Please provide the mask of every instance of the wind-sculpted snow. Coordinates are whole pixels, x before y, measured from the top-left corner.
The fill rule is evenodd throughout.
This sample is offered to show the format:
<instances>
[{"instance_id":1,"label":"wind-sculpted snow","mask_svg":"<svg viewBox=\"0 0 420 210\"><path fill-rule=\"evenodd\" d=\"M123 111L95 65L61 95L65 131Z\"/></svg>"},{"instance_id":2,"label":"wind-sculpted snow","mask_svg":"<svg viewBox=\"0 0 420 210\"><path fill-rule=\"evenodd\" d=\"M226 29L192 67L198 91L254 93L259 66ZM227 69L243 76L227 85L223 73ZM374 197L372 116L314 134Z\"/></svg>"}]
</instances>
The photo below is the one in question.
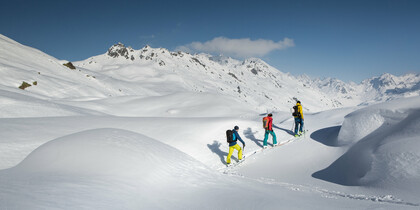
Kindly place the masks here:
<instances>
[{"instance_id":1,"label":"wind-sculpted snow","mask_svg":"<svg viewBox=\"0 0 420 210\"><path fill-rule=\"evenodd\" d=\"M411 97L413 98L402 99L388 102L367 107L353 112L346 116L341 129L339 133L338 139L339 143L344 144L351 144L362 139L364 137L370 134L380 127L385 124L393 124L400 121L410 115L410 110L417 107L416 103L419 99L419 97Z\"/></svg>"},{"instance_id":2,"label":"wind-sculpted snow","mask_svg":"<svg viewBox=\"0 0 420 210\"><path fill-rule=\"evenodd\" d=\"M343 185L379 187L389 189L402 189L407 190L407 184L410 191L415 192L420 186L420 143L419 139L420 133L420 97L416 97L395 101L380 104L359 110L346 116L338 138L341 141L351 145L349 150L327 168L321 171L314 173L314 177Z\"/></svg>"},{"instance_id":3,"label":"wind-sculpted snow","mask_svg":"<svg viewBox=\"0 0 420 210\"><path fill-rule=\"evenodd\" d=\"M360 110L352 113L346 116L338 136L338 144L342 145L351 144L359 140L368 135L377 129L382 126L385 121L383 114L383 110L372 109L370 108L368 109Z\"/></svg>"},{"instance_id":4,"label":"wind-sculpted snow","mask_svg":"<svg viewBox=\"0 0 420 210\"><path fill-rule=\"evenodd\" d=\"M162 181L179 176L185 173L190 174L201 173L202 175L211 174L205 167L187 155L174 148L142 135L124 130L114 129L95 129L73 134L50 141L36 149L23 161L11 170L15 173L38 174L67 174L73 176L111 176L123 178L128 176L134 179L137 175L151 178L140 180L145 183L149 183L160 180Z\"/></svg>"},{"instance_id":5,"label":"wind-sculpted snow","mask_svg":"<svg viewBox=\"0 0 420 210\"><path fill-rule=\"evenodd\" d=\"M33 151L28 157L15 167L7 170L0 171L0 199L0 209L26 209L65 208L71 209L80 208L134 209L139 208L149 208L169 205L180 196L188 194L194 198L193 189L203 189L210 183L216 182L220 178L205 166L184 153L172 147L140 134L118 129L95 129L69 135L50 141ZM172 207L183 204L179 203Z\"/></svg>"}]
</instances>

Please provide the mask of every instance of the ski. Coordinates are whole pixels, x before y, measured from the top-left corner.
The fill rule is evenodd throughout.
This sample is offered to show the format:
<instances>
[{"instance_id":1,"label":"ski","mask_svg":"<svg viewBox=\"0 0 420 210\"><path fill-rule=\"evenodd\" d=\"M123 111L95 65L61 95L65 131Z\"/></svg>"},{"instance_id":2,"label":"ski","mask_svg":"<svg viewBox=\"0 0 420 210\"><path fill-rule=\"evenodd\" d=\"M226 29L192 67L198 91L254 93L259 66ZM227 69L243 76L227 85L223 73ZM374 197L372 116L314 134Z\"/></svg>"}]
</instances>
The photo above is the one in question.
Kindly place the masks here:
<instances>
[{"instance_id":1,"label":"ski","mask_svg":"<svg viewBox=\"0 0 420 210\"><path fill-rule=\"evenodd\" d=\"M226 164L226 167L230 168L240 164L240 163L244 162L245 158L245 156L243 156L242 159L235 163Z\"/></svg>"},{"instance_id":2,"label":"ski","mask_svg":"<svg viewBox=\"0 0 420 210\"><path fill-rule=\"evenodd\" d=\"M307 134L308 130L304 130L304 131L294 136L296 138L302 137L306 137L306 132Z\"/></svg>"}]
</instances>

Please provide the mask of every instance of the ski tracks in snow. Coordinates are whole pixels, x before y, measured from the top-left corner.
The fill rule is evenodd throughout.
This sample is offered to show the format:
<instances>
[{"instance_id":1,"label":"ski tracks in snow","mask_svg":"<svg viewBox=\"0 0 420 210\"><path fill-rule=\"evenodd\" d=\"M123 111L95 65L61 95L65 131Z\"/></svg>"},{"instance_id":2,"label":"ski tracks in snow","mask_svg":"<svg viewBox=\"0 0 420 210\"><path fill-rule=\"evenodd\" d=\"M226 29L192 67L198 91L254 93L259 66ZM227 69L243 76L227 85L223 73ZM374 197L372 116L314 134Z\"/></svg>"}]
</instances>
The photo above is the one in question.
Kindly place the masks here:
<instances>
[{"instance_id":1,"label":"ski tracks in snow","mask_svg":"<svg viewBox=\"0 0 420 210\"><path fill-rule=\"evenodd\" d=\"M336 191L321 188L317 186L307 186L295 184L280 182L273 179L265 178L260 178L256 179L247 177L235 170L243 164L251 160L254 160L258 158L258 154L262 153L271 152L275 149L285 145L299 139L305 138L305 135L298 138L294 137L282 142L277 146L273 147L269 147L266 149L259 149L252 152L247 155L244 161L237 162L230 166L221 168L218 170L224 174L230 176L234 176L270 185L276 185L290 190L297 191L312 193L316 193L325 198L334 199L338 199L340 198L374 202L401 205L409 207L419 207L420 203L407 202L392 195L374 195L352 194Z\"/></svg>"},{"instance_id":2,"label":"ski tracks in snow","mask_svg":"<svg viewBox=\"0 0 420 210\"><path fill-rule=\"evenodd\" d=\"M232 172L234 169L246 162L250 160L249 159L255 160L256 158L256 156L254 155L258 154L268 152L272 150L287 144L303 137L305 136L303 136L298 138L294 137L293 137L287 140L281 142L276 146L271 147L267 147L266 149L261 148L257 150L251 152L246 155L244 155L243 160L236 163L231 163L231 165L227 167L223 167L218 169L218 171L220 171L225 174L231 174L236 172Z\"/></svg>"},{"instance_id":3,"label":"ski tracks in snow","mask_svg":"<svg viewBox=\"0 0 420 210\"><path fill-rule=\"evenodd\" d=\"M262 183L272 185L276 185L295 191L307 192L312 193L319 193L322 197L327 198L336 199L341 198L358 200L363 201L369 201L383 203L402 205L414 207L420 206L420 204L418 203L407 202L401 199L396 198L392 195L372 195L354 194L350 194L342 192L325 189L315 186L307 186L287 183L275 181L274 179L262 178L257 179L251 179ZM250 179L252 178L247 178Z\"/></svg>"}]
</instances>

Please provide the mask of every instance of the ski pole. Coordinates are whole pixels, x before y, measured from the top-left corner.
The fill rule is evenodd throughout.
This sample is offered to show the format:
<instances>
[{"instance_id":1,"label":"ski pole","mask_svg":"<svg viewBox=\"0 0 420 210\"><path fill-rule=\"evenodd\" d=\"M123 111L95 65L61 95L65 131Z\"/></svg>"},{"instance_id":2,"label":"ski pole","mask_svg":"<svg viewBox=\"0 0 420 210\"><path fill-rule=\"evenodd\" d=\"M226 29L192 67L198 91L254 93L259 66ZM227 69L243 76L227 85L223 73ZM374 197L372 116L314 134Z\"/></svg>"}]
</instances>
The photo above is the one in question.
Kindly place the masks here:
<instances>
[{"instance_id":1,"label":"ski pole","mask_svg":"<svg viewBox=\"0 0 420 210\"><path fill-rule=\"evenodd\" d=\"M292 128L291 130L293 133L295 125L295 121L293 119L292 124Z\"/></svg>"}]
</instances>

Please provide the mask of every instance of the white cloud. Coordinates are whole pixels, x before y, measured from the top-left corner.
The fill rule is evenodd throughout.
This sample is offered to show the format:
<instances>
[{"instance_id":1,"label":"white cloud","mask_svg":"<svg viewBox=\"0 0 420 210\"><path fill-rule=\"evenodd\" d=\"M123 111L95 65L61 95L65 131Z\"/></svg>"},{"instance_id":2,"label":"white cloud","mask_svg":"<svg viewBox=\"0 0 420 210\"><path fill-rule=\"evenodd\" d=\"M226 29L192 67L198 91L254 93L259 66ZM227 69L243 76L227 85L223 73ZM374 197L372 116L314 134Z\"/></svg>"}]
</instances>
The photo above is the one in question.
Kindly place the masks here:
<instances>
[{"instance_id":1,"label":"white cloud","mask_svg":"<svg viewBox=\"0 0 420 210\"><path fill-rule=\"evenodd\" d=\"M151 35L142 35L138 37L141 39L154 39L155 37L155 35L153 34Z\"/></svg>"},{"instance_id":2,"label":"white cloud","mask_svg":"<svg viewBox=\"0 0 420 210\"><path fill-rule=\"evenodd\" d=\"M280 50L295 46L293 39L285 38L281 41L275 42L271 40L257 39L259 40L250 40L249 38L237 39L231 39L224 37L217 37L212 40L203 43L199 42L193 42L189 44L182 46L177 47L177 50L191 52L201 52L221 54L228 56L236 57L240 58L261 57L275 50Z\"/></svg>"}]
</instances>

